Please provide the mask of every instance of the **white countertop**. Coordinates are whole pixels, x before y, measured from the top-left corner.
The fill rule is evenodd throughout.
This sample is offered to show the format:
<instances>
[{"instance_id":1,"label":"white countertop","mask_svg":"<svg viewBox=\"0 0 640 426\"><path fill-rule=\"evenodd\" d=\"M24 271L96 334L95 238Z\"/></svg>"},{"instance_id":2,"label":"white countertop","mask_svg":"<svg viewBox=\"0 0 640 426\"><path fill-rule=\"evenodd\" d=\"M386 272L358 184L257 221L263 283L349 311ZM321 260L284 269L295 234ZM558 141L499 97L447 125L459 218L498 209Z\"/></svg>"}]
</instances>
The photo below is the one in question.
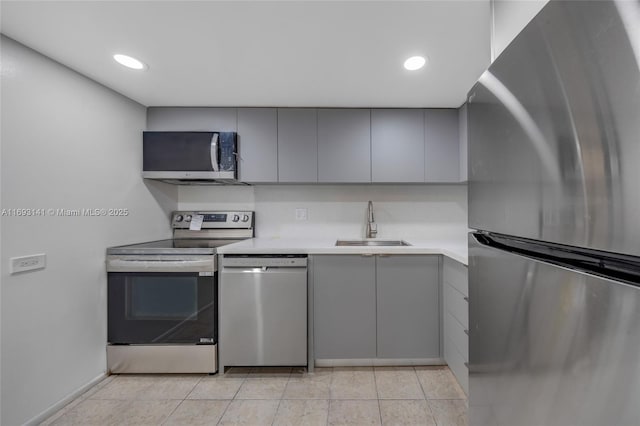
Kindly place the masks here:
<instances>
[{"instance_id":1,"label":"white countertop","mask_svg":"<svg viewBox=\"0 0 640 426\"><path fill-rule=\"evenodd\" d=\"M466 244L462 244L449 240L417 240L405 239L411 246L335 246L336 238L324 239L260 238L253 238L217 248L218 254L439 254L447 256L465 265L468 265L468 250Z\"/></svg>"}]
</instances>

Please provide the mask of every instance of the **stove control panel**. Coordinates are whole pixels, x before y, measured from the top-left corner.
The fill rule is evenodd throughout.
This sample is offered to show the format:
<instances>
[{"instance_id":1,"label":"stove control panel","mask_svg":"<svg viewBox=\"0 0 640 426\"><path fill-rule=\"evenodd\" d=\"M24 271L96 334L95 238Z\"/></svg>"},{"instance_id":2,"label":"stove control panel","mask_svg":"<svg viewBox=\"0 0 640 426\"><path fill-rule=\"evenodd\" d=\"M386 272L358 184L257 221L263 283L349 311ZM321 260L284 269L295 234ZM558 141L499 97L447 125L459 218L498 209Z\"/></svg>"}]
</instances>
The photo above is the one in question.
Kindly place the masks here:
<instances>
[{"instance_id":1,"label":"stove control panel","mask_svg":"<svg viewBox=\"0 0 640 426\"><path fill-rule=\"evenodd\" d=\"M202 222L201 229L237 228L250 229L254 227L254 212L250 211L176 211L172 213L171 227L175 229L189 229L192 221L195 221L202 217Z\"/></svg>"}]
</instances>

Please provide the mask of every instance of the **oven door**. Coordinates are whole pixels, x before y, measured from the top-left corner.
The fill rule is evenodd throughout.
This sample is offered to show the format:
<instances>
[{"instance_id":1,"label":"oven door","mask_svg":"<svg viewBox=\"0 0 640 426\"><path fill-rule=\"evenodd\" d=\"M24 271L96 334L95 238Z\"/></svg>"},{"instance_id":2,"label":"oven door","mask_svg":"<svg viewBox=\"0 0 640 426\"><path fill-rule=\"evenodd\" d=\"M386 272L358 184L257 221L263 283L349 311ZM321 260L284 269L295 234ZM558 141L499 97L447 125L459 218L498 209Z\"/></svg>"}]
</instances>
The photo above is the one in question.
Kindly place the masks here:
<instances>
[{"instance_id":1,"label":"oven door","mask_svg":"<svg viewBox=\"0 0 640 426\"><path fill-rule=\"evenodd\" d=\"M108 343L113 344L215 344L217 340L217 275L215 271L215 256L191 256L187 258L179 258L175 256L129 256L113 257L107 259L108 281Z\"/></svg>"}]
</instances>

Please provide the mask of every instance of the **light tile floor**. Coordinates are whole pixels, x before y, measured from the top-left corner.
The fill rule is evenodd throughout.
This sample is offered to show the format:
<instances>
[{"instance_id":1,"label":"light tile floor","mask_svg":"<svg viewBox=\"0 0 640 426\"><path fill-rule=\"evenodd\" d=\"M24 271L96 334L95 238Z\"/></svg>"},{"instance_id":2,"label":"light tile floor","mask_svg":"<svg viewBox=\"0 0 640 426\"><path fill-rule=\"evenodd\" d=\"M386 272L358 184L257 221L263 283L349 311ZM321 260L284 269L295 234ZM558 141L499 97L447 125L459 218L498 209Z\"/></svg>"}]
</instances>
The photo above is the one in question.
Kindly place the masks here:
<instances>
[{"instance_id":1,"label":"light tile floor","mask_svg":"<svg viewBox=\"0 0 640 426\"><path fill-rule=\"evenodd\" d=\"M464 394L448 367L338 367L333 368L318 368L311 375L303 369L277 368L230 369L223 375L113 375L104 380L45 421L44 425L302 425L400 425L467 426L467 402Z\"/></svg>"}]
</instances>

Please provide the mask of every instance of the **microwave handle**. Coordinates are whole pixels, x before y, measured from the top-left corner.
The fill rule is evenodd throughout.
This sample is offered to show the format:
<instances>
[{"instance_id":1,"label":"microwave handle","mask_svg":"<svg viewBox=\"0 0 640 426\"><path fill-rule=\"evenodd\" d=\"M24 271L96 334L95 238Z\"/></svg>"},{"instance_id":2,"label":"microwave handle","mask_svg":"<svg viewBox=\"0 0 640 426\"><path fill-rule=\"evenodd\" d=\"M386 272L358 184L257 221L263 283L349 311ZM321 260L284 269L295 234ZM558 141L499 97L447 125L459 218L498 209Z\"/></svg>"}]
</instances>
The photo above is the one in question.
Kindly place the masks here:
<instances>
[{"instance_id":1,"label":"microwave handle","mask_svg":"<svg viewBox=\"0 0 640 426\"><path fill-rule=\"evenodd\" d=\"M217 133L213 133L213 136L211 140L210 150L210 154L212 170L215 172L219 172L218 150L218 142L219 134Z\"/></svg>"}]
</instances>

